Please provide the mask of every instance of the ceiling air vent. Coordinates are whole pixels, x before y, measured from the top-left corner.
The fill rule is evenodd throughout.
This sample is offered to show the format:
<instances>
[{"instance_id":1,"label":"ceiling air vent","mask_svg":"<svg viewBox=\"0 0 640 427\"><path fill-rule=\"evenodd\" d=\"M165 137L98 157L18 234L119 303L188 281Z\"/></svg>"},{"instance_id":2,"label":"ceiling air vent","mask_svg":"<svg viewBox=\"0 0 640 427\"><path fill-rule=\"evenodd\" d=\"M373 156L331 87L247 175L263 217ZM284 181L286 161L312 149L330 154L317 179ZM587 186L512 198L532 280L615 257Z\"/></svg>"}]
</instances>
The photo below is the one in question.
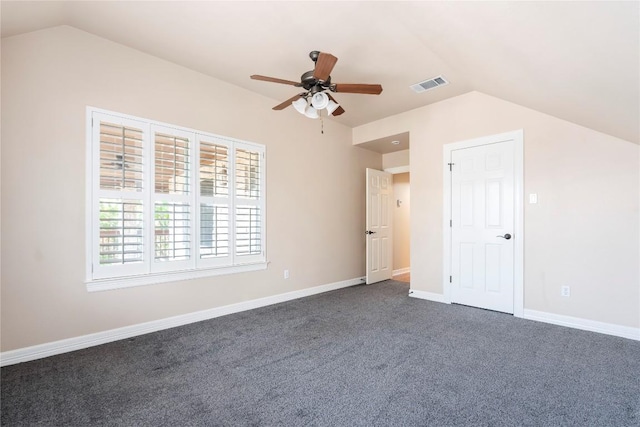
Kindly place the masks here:
<instances>
[{"instance_id":1,"label":"ceiling air vent","mask_svg":"<svg viewBox=\"0 0 640 427\"><path fill-rule=\"evenodd\" d=\"M437 76L437 77L420 82L416 84L409 86L414 92L419 93L441 86L446 85L449 83L443 76Z\"/></svg>"}]
</instances>

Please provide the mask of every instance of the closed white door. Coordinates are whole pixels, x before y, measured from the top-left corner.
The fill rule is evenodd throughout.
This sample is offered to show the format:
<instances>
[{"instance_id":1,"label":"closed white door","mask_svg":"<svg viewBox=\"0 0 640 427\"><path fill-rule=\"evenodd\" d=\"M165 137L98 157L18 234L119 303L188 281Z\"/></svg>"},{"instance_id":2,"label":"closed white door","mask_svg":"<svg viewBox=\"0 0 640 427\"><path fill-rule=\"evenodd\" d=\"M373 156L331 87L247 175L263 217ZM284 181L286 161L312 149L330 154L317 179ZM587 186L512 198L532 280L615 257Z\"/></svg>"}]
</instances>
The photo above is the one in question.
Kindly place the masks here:
<instances>
[{"instance_id":1,"label":"closed white door","mask_svg":"<svg viewBox=\"0 0 640 427\"><path fill-rule=\"evenodd\" d=\"M366 283L369 284L392 278L392 262L393 258L392 247L392 199L393 192L392 185L392 174L372 169L366 169L366 266Z\"/></svg>"},{"instance_id":2,"label":"closed white door","mask_svg":"<svg viewBox=\"0 0 640 427\"><path fill-rule=\"evenodd\" d=\"M515 219L514 212L514 141L507 141L451 151L451 192L452 196L451 205L451 262L451 298L452 302L508 313L514 313L514 240L521 236L514 236Z\"/></svg>"}]
</instances>

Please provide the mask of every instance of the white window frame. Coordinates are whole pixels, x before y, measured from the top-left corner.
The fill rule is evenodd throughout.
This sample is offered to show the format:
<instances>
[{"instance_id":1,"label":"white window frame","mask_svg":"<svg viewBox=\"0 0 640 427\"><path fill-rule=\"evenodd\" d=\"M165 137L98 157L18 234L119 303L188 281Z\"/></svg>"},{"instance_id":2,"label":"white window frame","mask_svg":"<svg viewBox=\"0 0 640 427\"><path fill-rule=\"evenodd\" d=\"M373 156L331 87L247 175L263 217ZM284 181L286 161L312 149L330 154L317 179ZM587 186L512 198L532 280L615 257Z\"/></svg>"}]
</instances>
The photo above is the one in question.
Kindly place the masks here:
<instances>
[{"instance_id":1,"label":"white window frame","mask_svg":"<svg viewBox=\"0 0 640 427\"><path fill-rule=\"evenodd\" d=\"M124 114L87 106L86 209L86 287L90 292L221 275L267 269L266 251L266 149L263 145ZM136 199L143 200L144 218L144 249L142 262L128 265L104 266L99 264L99 201L101 197ZM99 140L99 119L107 120L112 123L130 126L143 130L144 159L143 192L125 192L102 190L99 182L100 167ZM154 214L156 201L167 201L188 202L190 206L191 235L189 260L155 262L154 229ZM188 196L155 194L154 156L156 131L190 139L190 191ZM200 258L200 203L228 203L229 233L229 255L217 258ZM229 194L227 198L201 197L199 184L200 164L200 144L202 140L226 146L228 150L228 182ZM260 209L260 228L261 254L237 255L235 241L235 209L238 204L256 206ZM259 178L259 197L257 201L236 198L236 169L235 158L237 149L245 149L258 152L260 157Z\"/></svg>"}]
</instances>

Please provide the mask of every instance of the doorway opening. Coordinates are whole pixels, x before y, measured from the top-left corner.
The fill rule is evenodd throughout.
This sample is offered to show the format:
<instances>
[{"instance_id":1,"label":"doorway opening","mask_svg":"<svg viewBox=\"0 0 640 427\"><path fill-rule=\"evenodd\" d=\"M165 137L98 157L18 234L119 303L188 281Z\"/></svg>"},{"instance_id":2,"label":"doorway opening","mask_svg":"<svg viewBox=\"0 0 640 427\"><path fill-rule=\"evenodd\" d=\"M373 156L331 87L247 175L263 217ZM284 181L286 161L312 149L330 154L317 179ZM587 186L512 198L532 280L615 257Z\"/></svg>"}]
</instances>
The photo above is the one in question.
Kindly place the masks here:
<instances>
[{"instance_id":1,"label":"doorway opening","mask_svg":"<svg viewBox=\"0 0 640 427\"><path fill-rule=\"evenodd\" d=\"M389 136L361 143L356 146L382 154L382 169L390 179L391 191L388 198L389 214L389 225L391 229L390 242L388 246L391 256L389 262L388 274L380 280L392 279L403 282L410 282L410 167L409 132ZM373 283L371 279L376 271L370 271L371 267L377 264L369 257L376 253L375 238L380 234L368 226L374 223L368 212L367 214L367 260L367 283ZM371 195L367 193L367 205L371 206ZM368 233L373 231L373 236Z\"/></svg>"},{"instance_id":2,"label":"doorway opening","mask_svg":"<svg viewBox=\"0 0 640 427\"><path fill-rule=\"evenodd\" d=\"M393 192L394 196L393 201L393 228L394 232L393 237L393 279L405 283L410 283L410 172L393 173Z\"/></svg>"}]
</instances>

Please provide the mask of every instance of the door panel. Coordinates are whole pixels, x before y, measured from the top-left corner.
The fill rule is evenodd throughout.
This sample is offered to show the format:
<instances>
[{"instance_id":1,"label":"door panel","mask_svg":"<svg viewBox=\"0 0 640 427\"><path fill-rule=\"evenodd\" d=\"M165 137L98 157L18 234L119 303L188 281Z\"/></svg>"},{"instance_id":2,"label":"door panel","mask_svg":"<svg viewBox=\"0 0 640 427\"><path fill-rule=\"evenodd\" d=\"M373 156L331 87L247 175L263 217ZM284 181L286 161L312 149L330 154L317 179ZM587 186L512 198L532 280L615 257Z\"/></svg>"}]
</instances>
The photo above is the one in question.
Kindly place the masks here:
<instances>
[{"instance_id":1,"label":"door panel","mask_svg":"<svg viewBox=\"0 0 640 427\"><path fill-rule=\"evenodd\" d=\"M451 257L452 265L451 294L452 302L509 313L513 313L514 277L514 237L508 240L497 236L503 236L507 233L513 235L515 223L514 214L514 141L496 143L452 151L452 193Z\"/></svg>"},{"instance_id":2,"label":"door panel","mask_svg":"<svg viewBox=\"0 0 640 427\"><path fill-rule=\"evenodd\" d=\"M367 196L366 217L366 283L369 284L392 278L392 214L391 209L392 183L391 179L392 174L367 168L366 173L367 182L366 187Z\"/></svg>"}]
</instances>

